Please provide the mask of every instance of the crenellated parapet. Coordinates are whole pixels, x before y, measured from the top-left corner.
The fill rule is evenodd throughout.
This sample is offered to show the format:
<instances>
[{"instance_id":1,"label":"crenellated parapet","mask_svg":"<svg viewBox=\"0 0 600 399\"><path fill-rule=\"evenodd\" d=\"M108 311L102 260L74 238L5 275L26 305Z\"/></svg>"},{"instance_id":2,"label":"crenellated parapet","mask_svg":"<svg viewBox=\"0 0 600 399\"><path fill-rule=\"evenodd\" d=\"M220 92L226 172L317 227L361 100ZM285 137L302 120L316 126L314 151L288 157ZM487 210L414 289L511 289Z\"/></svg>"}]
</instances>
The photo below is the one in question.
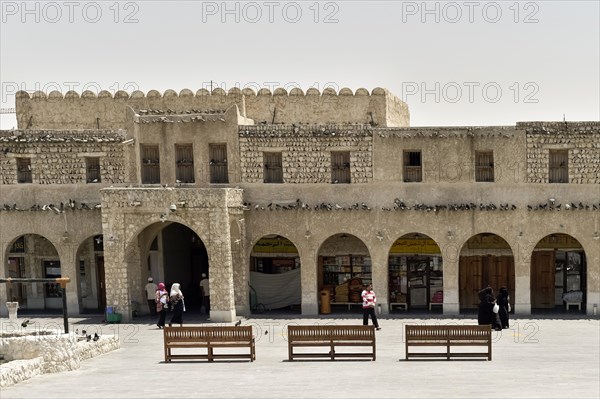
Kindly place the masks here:
<instances>
[{"instance_id":1,"label":"crenellated parapet","mask_svg":"<svg viewBox=\"0 0 600 399\"><path fill-rule=\"evenodd\" d=\"M200 89L195 92L186 88L179 92L169 89L162 93L156 90L151 90L146 93L139 91L128 93L124 91L117 91L114 95L108 91L101 91L97 94L91 91L85 91L80 94L74 91L70 91L64 94L57 91L46 93L38 91L31 94L21 91L16 94L16 104L17 120L19 129L114 129L123 128L126 124L126 108L130 107L135 110L200 109L224 110L236 104L241 114L259 123L270 124L290 124L294 123L315 124L325 123L354 124L359 123L382 127L397 126L409 126L409 107L386 89L376 88L370 92L362 87L354 92L346 87L337 92L332 88L325 88L322 92L314 88L310 88L305 92L298 88L292 88L289 92L283 88L277 88L272 92L266 88L261 89L256 92L252 89L235 87L226 92L221 88L216 88L211 91Z\"/></svg>"}]
</instances>

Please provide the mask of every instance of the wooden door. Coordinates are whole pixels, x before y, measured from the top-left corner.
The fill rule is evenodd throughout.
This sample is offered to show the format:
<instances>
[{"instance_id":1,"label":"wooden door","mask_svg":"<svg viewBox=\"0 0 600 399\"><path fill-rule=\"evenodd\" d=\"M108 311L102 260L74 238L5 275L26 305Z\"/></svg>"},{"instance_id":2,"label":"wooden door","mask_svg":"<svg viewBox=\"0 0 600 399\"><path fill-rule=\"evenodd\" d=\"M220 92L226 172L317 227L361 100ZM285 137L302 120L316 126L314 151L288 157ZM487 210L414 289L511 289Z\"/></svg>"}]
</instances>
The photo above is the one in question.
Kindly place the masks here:
<instances>
[{"instance_id":1,"label":"wooden door","mask_svg":"<svg viewBox=\"0 0 600 399\"><path fill-rule=\"evenodd\" d=\"M514 290L514 260L512 256L497 256L495 257L489 256L484 258L483 271L483 283L485 287L487 281L494 290L496 295L501 287L506 287L511 294Z\"/></svg>"},{"instance_id":2,"label":"wooden door","mask_svg":"<svg viewBox=\"0 0 600 399\"><path fill-rule=\"evenodd\" d=\"M98 298L99 310L104 311L106 307L106 293L105 280L104 257L99 255L96 259L97 274L98 290Z\"/></svg>"},{"instance_id":3,"label":"wooden door","mask_svg":"<svg viewBox=\"0 0 600 399\"><path fill-rule=\"evenodd\" d=\"M531 280L531 304L532 308L553 308L555 305L554 293L555 287L555 266L554 251L534 251L532 257Z\"/></svg>"},{"instance_id":4,"label":"wooden door","mask_svg":"<svg viewBox=\"0 0 600 399\"><path fill-rule=\"evenodd\" d=\"M459 263L459 294L460 308L469 309L477 308L479 304L478 292L482 289L482 256L470 256L468 257L461 257Z\"/></svg>"}]
</instances>

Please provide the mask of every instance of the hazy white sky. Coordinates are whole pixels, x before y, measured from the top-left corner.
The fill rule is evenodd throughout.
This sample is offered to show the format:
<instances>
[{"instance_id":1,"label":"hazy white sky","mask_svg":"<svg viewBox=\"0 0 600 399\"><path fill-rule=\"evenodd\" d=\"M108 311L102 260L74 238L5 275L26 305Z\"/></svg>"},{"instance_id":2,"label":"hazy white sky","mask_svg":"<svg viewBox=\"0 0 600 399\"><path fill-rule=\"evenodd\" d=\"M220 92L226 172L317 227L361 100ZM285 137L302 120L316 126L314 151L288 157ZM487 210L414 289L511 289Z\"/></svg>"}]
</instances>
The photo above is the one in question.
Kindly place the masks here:
<instances>
[{"instance_id":1,"label":"hazy white sky","mask_svg":"<svg viewBox=\"0 0 600 399\"><path fill-rule=\"evenodd\" d=\"M14 108L14 93L18 90L66 91L135 90L197 89L212 84L227 90L232 87L301 87L305 92L308 87L363 88L385 87L409 104L412 126L447 125L514 125L516 121L543 120L584 120L600 120L600 1L458 1L454 2L390 1L312 1L236 2L210 1L65 1L41 2L1 1L0 56L1 108ZM14 115L2 115L1 129L16 126Z\"/></svg>"}]
</instances>

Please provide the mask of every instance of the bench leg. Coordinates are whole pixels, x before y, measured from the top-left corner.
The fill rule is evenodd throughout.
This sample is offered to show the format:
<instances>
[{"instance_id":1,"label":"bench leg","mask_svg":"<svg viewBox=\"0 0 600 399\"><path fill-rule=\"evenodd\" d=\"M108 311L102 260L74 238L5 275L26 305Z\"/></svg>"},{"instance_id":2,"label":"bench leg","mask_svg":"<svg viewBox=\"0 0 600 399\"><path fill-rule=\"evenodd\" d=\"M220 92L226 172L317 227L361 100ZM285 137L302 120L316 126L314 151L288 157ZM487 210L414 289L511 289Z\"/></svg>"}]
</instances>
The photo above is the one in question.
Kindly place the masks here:
<instances>
[{"instance_id":1,"label":"bench leg","mask_svg":"<svg viewBox=\"0 0 600 399\"><path fill-rule=\"evenodd\" d=\"M333 342L331 342L330 345L330 356L331 360L335 360L335 348Z\"/></svg>"},{"instance_id":2,"label":"bench leg","mask_svg":"<svg viewBox=\"0 0 600 399\"><path fill-rule=\"evenodd\" d=\"M213 347L210 345L208 345L208 361L211 362L214 360L213 355Z\"/></svg>"}]
</instances>

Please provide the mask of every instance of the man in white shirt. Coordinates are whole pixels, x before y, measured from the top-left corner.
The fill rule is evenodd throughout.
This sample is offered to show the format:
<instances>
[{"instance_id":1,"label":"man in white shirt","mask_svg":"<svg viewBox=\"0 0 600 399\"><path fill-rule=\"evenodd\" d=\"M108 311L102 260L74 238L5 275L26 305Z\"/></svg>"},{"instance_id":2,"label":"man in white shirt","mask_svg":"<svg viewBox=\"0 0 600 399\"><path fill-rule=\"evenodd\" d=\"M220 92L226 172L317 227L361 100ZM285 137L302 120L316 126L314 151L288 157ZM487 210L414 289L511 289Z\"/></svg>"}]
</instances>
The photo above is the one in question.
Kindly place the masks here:
<instances>
[{"instance_id":1,"label":"man in white shirt","mask_svg":"<svg viewBox=\"0 0 600 399\"><path fill-rule=\"evenodd\" d=\"M202 278L199 285L200 285L201 293L203 299L202 306L206 309L204 310L208 313L210 309L210 296L209 279L208 279L206 274L204 273L203 272L201 276Z\"/></svg>"},{"instance_id":2,"label":"man in white shirt","mask_svg":"<svg viewBox=\"0 0 600 399\"><path fill-rule=\"evenodd\" d=\"M153 279L152 277L148 277L148 282L145 287L145 288L150 315L154 316L157 314L156 311L156 306L155 297L157 288L157 284L153 283Z\"/></svg>"}]
</instances>

